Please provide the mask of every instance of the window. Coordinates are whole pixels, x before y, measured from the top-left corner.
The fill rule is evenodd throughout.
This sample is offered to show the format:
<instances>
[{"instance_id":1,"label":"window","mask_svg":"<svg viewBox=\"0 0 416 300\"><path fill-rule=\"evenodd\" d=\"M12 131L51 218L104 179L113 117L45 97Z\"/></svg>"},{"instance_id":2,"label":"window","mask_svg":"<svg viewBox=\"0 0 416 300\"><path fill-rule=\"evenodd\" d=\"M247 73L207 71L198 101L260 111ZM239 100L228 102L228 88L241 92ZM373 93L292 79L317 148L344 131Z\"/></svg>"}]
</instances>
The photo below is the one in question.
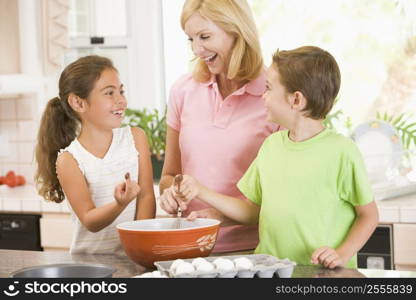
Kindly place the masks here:
<instances>
[{"instance_id":1,"label":"window","mask_svg":"<svg viewBox=\"0 0 416 300\"><path fill-rule=\"evenodd\" d=\"M416 89L414 83L416 79L416 73L410 71L410 63L416 52L416 2L412 0L381 0L377 1L345 0L330 1L320 0L309 1L305 0L280 1L268 0L257 1L249 0L253 10L260 33L264 56L266 63L270 65L272 53L278 49L291 49L304 45L314 45L328 50L337 60L341 70L342 78L341 88L336 109L342 109L345 115L351 117L352 122L355 126L367 119L375 117L376 111L386 112L397 115L408 110L406 107L416 106Z\"/></svg>"},{"instance_id":2,"label":"window","mask_svg":"<svg viewBox=\"0 0 416 300\"><path fill-rule=\"evenodd\" d=\"M139 108L146 107L163 109L165 101L165 92L163 66L164 65L163 52L161 6L161 0L116 0L70 0L70 18L69 22L70 34L70 49L66 54L65 65L82 56L93 54L105 56L113 60L114 64L119 71L120 77L126 88L126 94L129 108Z\"/></svg>"},{"instance_id":3,"label":"window","mask_svg":"<svg viewBox=\"0 0 416 300\"><path fill-rule=\"evenodd\" d=\"M387 112L392 115L408 111L416 106L416 75L413 69L412 57L416 56L416 0L339 0L335 1L319 0L247 0L252 8L255 20L257 24L266 65L270 65L272 54L278 49L288 50L304 45L314 45L328 50L338 61L342 75L342 80L339 101L333 110L342 109L345 115L350 117L354 126L375 116L376 111ZM184 0L163 0L165 37L166 83L167 90L181 74L190 70L189 62L192 57L186 38L180 26L180 14Z\"/></svg>"}]
</instances>

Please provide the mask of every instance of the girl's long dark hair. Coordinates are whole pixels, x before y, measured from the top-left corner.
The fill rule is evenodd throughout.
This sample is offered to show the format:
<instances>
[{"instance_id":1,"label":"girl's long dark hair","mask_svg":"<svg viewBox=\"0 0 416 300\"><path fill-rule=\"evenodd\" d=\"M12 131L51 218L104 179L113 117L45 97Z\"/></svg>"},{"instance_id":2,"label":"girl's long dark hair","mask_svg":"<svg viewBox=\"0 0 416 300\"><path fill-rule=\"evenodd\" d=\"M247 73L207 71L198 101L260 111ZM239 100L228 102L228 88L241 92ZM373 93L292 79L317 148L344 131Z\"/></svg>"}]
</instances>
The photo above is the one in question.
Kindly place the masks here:
<instances>
[{"instance_id":1,"label":"girl's long dark hair","mask_svg":"<svg viewBox=\"0 0 416 300\"><path fill-rule=\"evenodd\" d=\"M77 136L81 125L79 117L71 107L68 102L68 97L71 93L83 99L87 99L95 84L104 70L109 69L115 69L111 60L107 58L93 55L80 58L66 67L62 73L59 80L59 96L49 100L42 116L36 145L35 154L37 165L37 169L35 175L35 180L39 195L47 200L59 203L63 201L65 196L57 177L56 168L56 161L59 150L68 146Z\"/></svg>"}]
</instances>

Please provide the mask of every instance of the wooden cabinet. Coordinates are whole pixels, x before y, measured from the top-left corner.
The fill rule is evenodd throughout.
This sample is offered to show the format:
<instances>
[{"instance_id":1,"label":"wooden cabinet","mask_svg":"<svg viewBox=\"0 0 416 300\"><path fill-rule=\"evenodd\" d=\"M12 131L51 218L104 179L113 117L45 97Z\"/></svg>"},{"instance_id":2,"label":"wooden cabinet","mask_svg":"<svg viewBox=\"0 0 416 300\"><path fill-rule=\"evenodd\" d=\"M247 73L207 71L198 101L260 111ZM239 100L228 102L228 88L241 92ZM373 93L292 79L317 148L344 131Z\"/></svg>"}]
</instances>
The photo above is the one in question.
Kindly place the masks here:
<instances>
[{"instance_id":1,"label":"wooden cabinet","mask_svg":"<svg viewBox=\"0 0 416 300\"><path fill-rule=\"evenodd\" d=\"M72 238L74 227L71 217L69 213L43 213L42 217L40 220L41 244L45 251L69 251L70 246Z\"/></svg>"},{"instance_id":2,"label":"wooden cabinet","mask_svg":"<svg viewBox=\"0 0 416 300\"><path fill-rule=\"evenodd\" d=\"M393 225L394 243L394 261L396 270L416 270L416 224L407 224L402 223Z\"/></svg>"}]
</instances>

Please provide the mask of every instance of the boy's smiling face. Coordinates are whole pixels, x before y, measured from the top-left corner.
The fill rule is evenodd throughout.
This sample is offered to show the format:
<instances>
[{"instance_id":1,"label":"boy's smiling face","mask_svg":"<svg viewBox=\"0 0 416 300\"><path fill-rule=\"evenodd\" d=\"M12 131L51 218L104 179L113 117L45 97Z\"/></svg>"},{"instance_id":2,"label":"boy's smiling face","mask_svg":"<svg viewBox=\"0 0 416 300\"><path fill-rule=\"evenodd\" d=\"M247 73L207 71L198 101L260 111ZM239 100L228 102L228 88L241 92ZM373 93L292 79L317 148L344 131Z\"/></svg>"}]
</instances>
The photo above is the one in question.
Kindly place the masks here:
<instances>
[{"instance_id":1,"label":"boy's smiling face","mask_svg":"<svg viewBox=\"0 0 416 300\"><path fill-rule=\"evenodd\" d=\"M274 122L279 124L288 129L288 122L290 119L292 109L290 105L290 97L293 97L293 95L287 92L285 87L282 84L280 80L280 75L277 69L277 65L271 64L267 71L266 89L263 96L268 113L268 121Z\"/></svg>"}]
</instances>

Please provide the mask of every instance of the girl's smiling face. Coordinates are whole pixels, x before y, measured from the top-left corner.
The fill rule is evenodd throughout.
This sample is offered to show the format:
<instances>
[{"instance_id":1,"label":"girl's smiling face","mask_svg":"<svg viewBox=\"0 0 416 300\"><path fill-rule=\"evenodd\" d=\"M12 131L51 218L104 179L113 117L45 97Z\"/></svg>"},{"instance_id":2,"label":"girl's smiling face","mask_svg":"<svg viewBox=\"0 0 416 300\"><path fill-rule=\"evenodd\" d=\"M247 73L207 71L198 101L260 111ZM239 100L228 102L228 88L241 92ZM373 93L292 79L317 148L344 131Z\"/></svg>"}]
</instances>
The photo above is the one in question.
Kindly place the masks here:
<instances>
[{"instance_id":1,"label":"girl's smiling face","mask_svg":"<svg viewBox=\"0 0 416 300\"><path fill-rule=\"evenodd\" d=\"M194 13L187 21L185 24L185 33L187 34L192 45L192 50L194 54L206 63L211 73L216 75L222 73L227 73L232 48L233 48L235 40L234 36L226 32L213 22L203 17L198 13Z\"/></svg>"},{"instance_id":2,"label":"girl's smiling face","mask_svg":"<svg viewBox=\"0 0 416 300\"><path fill-rule=\"evenodd\" d=\"M88 97L88 101L86 101L87 108L83 115L84 119L98 127L107 128L116 128L121 126L121 123L124 116L124 112L127 106L127 102L124 95L124 88L119 79L118 72L113 69L105 69L101 74L100 78L96 82L93 89Z\"/></svg>"}]
</instances>

